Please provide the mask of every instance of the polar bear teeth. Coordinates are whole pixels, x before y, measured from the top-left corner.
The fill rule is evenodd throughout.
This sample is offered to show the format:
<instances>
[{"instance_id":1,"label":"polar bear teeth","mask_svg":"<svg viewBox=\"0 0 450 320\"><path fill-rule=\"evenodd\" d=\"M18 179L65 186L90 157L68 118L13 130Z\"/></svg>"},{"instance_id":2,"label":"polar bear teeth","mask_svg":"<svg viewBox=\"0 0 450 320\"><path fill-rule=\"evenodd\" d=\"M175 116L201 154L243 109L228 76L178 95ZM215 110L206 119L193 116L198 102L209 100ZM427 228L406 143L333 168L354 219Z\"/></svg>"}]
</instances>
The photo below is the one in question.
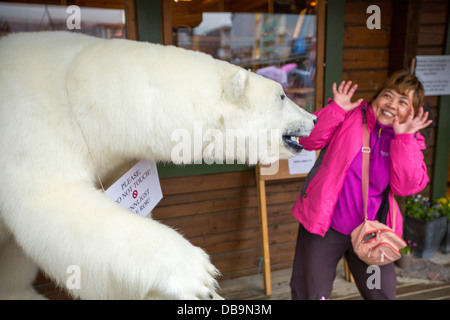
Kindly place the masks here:
<instances>
[{"instance_id":1,"label":"polar bear teeth","mask_svg":"<svg viewBox=\"0 0 450 320\"><path fill-rule=\"evenodd\" d=\"M300 143L300 138L299 136L289 135L285 135L284 134L283 139L285 142L287 144L296 149L301 148L302 150L303 146Z\"/></svg>"}]
</instances>

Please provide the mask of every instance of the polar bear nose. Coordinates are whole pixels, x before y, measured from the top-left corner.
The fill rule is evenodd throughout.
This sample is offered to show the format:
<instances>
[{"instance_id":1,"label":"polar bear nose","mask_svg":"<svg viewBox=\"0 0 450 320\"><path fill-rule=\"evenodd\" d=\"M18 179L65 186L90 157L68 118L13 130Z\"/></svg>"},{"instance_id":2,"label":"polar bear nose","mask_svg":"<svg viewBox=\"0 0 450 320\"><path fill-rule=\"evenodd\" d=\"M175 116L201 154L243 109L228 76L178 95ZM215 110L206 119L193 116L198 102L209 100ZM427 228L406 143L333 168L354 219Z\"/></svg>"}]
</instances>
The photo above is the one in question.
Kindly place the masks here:
<instances>
[{"instance_id":1,"label":"polar bear nose","mask_svg":"<svg viewBox=\"0 0 450 320\"><path fill-rule=\"evenodd\" d=\"M318 119L316 116L313 120L313 122L315 125L318 121Z\"/></svg>"}]
</instances>

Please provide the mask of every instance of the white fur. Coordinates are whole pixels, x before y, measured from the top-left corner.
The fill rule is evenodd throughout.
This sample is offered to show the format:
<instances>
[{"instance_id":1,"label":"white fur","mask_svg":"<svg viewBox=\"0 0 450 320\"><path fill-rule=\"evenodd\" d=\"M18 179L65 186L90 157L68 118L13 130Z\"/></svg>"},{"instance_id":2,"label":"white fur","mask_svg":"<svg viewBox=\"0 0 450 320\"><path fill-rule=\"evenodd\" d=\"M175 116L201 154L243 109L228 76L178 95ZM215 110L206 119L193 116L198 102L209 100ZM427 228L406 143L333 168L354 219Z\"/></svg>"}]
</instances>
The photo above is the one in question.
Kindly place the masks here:
<instances>
[{"instance_id":1,"label":"white fur","mask_svg":"<svg viewBox=\"0 0 450 320\"><path fill-rule=\"evenodd\" d=\"M204 54L171 47L121 40L104 40L72 33L57 32L16 34L0 39L0 214L0 298L42 298L30 287L38 266L64 289L71 275L68 266L78 266L81 274L80 288L68 290L73 296L85 299L134 299L157 298L180 299L207 299L215 293L217 272L204 251L192 245L178 233L156 221L127 212L105 196L97 185L97 175L104 179L127 161L142 159L171 162L171 151L177 142L171 140L171 133L180 127L192 132L195 122L201 122L204 129L210 128L220 130L244 128L248 130L271 129L287 130L297 129L306 135L313 129L313 117L287 99L281 100L282 88L274 82ZM281 156L285 158L294 155L280 143L280 150L273 149L261 162L269 163ZM191 161L202 154L193 154Z\"/></svg>"}]
</instances>

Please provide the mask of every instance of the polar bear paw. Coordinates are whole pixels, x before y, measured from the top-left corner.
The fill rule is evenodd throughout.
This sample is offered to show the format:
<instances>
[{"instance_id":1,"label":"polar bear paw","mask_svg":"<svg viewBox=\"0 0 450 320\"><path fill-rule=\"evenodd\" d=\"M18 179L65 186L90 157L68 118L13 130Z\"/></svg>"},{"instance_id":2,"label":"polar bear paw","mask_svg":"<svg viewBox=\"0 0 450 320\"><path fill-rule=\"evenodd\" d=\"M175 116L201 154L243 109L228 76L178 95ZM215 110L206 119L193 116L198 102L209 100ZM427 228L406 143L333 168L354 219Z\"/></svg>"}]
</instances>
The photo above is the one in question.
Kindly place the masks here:
<instances>
[{"instance_id":1,"label":"polar bear paw","mask_svg":"<svg viewBox=\"0 0 450 320\"><path fill-rule=\"evenodd\" d=\"M172 257L167 260L171 260L171 266L167 267L166 272L162 271L160 279L160 284L164 298L186 300L197 300L224 299L217 294L218 286L217 278L221 273L211 264L209 256L200 248L194 246L187 242L186 246L177 252L172 252ZM153 293L149 292L148 296L152 297Z\"/></svg>"},{"instance_id":2,"label":"polar bear paw","mask_svg":"<svg viewBox=\"0 0 450 320\"><path fill-rule=\"evenodd\" d=\"M148 299L194 300L200 299L204 300L217 299L222 299L217 293L218 287L218 283L216 279L221 275L215 266L211 263L209 255L202 249L193 245L179 233L172 229L162 225L161 226L158 239L165 239L153 242L144 247L146 252L140 251L140 254L136 256L138 263L143 269L135 275L134 279L138 281L141 289L141 298Z\"/></svg>"}]
</instances>

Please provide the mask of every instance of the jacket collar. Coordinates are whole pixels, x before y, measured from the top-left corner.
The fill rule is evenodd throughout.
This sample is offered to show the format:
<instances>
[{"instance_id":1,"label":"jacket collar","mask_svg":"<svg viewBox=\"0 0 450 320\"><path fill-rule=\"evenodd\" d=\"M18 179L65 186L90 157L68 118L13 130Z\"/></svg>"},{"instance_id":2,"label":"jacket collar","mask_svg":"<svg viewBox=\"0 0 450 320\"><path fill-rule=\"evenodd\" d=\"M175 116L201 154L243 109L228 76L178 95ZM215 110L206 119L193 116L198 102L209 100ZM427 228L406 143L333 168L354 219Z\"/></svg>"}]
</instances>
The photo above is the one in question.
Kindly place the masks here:
<instances>
[{"instance_id":1,"label":"jacket collar","mask_svg":"<svg viewBox=\"0 0 450 320\"><path fill-rule=\"evenodd\" d=\"M390 126L384 125L378 122L378 120L376 120L375 125L376 130L380 130L385 133L389 135L394 135L394 131L392 126Z\"/></svg>"}]
</instances>

